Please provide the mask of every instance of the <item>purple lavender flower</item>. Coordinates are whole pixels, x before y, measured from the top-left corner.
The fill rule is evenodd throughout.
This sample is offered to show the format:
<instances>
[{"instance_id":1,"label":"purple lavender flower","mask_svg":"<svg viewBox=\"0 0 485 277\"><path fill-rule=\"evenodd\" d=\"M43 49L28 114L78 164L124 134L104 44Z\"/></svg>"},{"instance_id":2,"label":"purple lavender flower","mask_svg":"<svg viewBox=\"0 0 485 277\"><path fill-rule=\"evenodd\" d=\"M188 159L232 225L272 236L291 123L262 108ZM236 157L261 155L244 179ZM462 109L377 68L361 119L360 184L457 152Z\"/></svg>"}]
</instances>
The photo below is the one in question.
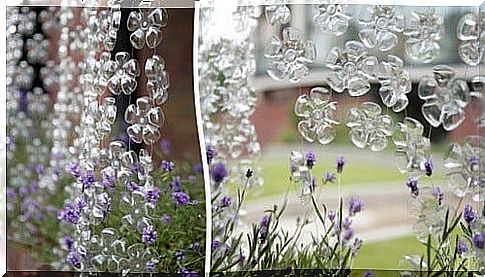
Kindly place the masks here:
<instances>
[{"instance_id":1,"label":"purple lavender flower","mask_svg":"<svg viewBox=\"0 0 485 277\"><path fill-rule=\"evenodd\" d=\"M171 144L169 140L167 139L162 139L160 142L161 149L163 154L165 155L169 155L171 151Z\"/></svg>"},{"instance_id":2,"label":"purple lavender flower","mask_svg":"<svg viewBox=\"0 0 485 277\"><path fill-rule=\"evenodd\" d=\"M430 159L426 160L424 165L425 167L425 173L427 176L431 176L433 172L433 168L434 168L432 160L428 160Z\"/></svg>"},{"instance_id":3,"label":"purple lavender flower","mask_svg":"<svg viewBox=\"0 0 485 277\"><path fill-rule=\"evenodd\" d=\"M18 111L21 112L27 112L27 108L29 103L28 95L28 91L25 89L21 89L20 92L20 96L18 102Z\"/></svg>"},{"instance_id":4,"label":"purple lavender flower","mask_svg":"<svg viewBox=\"0 0 485 277\"><path fill-rule=\"evenodd\" d=\"M131 192L135 191L139 191L139 189L140 189L138 184L132 181L128 181L127 183L127 187L128 191L132 191Z\"/></svg>"},{"instance_id":5,"label":"purple lavender flower","mask_svg":"<svg viewBox=\"0 0 485 277\"><path fill-rule=\"evenodd\" d=\"M482 231L482 232L474 234L473 239L473 244L476 249L478 249L483 250L485 247L485 231Z\"/></svg>"},{"instance_id":6,"label":"purple lavender flower","mask_svg":"<svg viewBox=\"0 0 485 277\"><path fill-rule=\"evenodd\" d=\"M352 221L349 217L345 217L342 223L343 228L346 230L350 229L350 227L352 223Z\"/></svg>"},{"instance_id":7,"label":"purple lavender flower","mask_svg":"<svg viewBox=\"0 0 485 277\"><path fill-rule=\"evenodd\" d=\"M206 151L207 160L208 164L210 164L215 156L216 154L216 152L214 148L210 145L208 145Z\"/></svg>"},{"instance_id":8,"label":"purple lavender flower","mask_svg":"<svg viewBox=\"0 0 485 277\"><path fill-rule=\"evenodd\" d=\"M464 207L463 218L468 225L469 225L475 221L477 217L476 213L473 210L472 206L468 204L467 203Z\"/></svg>"},{"instance_id":9,"label":"purple lavender flower","mask_svg":"<svg viewBox=\"0 0 485 277\"><path fill-rule=\"evenodd\" d=\"M154 261L150 260L146 263L146 271L152 273L153 273L157 271L156 267L156 263Z\"/></svg>"},{"instance_id":10,"label":"purple lavender flower","mask_svg":"<svg viewBox=\"0 0 485 277\"><path fill-rule=\"evenodd\" d=\"M444 193L439 187L435 187L432 193L432 194L435 198L437 201L439 206L441 206L444 199Z\"/></svg>"},{"instance_id":11,"label":"purple lavender flower","mask_svg":"<svg viewBox=\"0 0 485 277\"><path fill-rule=\"evenodd\" d=\"M315 165L316 159L316 154L312 151L310 151L306 153L306 164L310 169Z\"/></svg>"},{"instance_id":12,"label":"purple lavender flower","mask_svg":"<svg viewBox=\"0 0 485 277\"><path fill-rule=\"evenodd\" d=\"M330 210L327 215L329 219L329 220L333 222L335 220L337 212L334 210Z\"/></svg>"},{"instance_id":13,"label":"purple lavender flower","mask_svg":"<svg viewBox=\"0 0 485 277\"><path fill-rule=\"evenodd\" d=\"M327 171L324 176L323 179L323 183L325 184L329 182L333 184L336 179L336 175L334 173L330 172Z\"/></svg>"},{"instance_id":14,"label":"purple lavender flower","mask_svg":"<svg viewBox=\"0 0 485 277\"><path fill-rule=\"evenodd\" d=\"M154 244L157 239L158 234L157 232L152 225L147 225L149 226L144 227L142 237L142 241L149 245L150 245Z\"/></svg>"},{"instance_id":15,"label":"purple lavender flower","mask_svg":"<svg viewBox=\"0 0 485 277\"><path fill-rule=\"evenodd\" d=\"M457 248L457 252L459 255L463 255L467 253L468 251L468 243L467 245L466 241L460 239L458 242Z\"/></svg>"},{"instance_id":16,"label":"purple lavender flower","mask_svg":"<svg viewBox=\"0 0 485 277\"><path fill-rule=\"evenodd\" d=\"M355 257L360 249L363 243L363 240L359 238L355 238L352 246L351 247L352 257Z\"/></svg>"},{"instance_id":17,"label":"purple lavender flower","mask_svg":"<svg viewBox=\"0 0 485 277\"><path fill-rule=\"evenodd\" d=\"M81 267L81 259L80 255L76 252L74 251L70 251L67 257L67 262L72 266L75 268L80 269Z\"/></svg>"},{"instance_id":18,"label":"purple lavender flower","mask_svg":"<svg viewBox=\"0 0 485 277\"><path fill-rule=\"evenodd\" d=\"M162 170L167 171L165 172L169 172L173 171L174 167L175 166L173 162L168 161L164 160L162 160L161 165Z\"/></svg>"},{"instance_id":19,"label":"purple lavender flower","mask_svg":"<svg viewBox=\"0 0 485 277\"><path fill-rule=\"evenodd\" d=\"M14 201L16 198L16 193L14 189L10 187L7 187L6 191L7 201Z\"/></svg>"},{"instance_id":20,"label":"purple lavender flower","mask_svg":"<svg viewBox=\"0 0 485 277\"><path fill-rule=\"evenodd\" d=\"M220 241L216 239L214 239L211 244L211 248L213 252L214 251L217 250L220 246Z\"/></svg>"},{"instance_id":21,"label":"purple lavender flower","mask_svg":"<svg viewBox=\"0 0 485 277\"><path fill-rule=\"evenodd\" d=\"M37 165L36 169L36 173L39 175L41 175L45 174L45 169L43 165L39 164L40 165Z\"/></svg>"},{"instance_id":22,"label":"purple lavender flower","mask_svg":"<svg viewBox=\"0 0 485 277\"><path fill-rule=\"evenodd\" d=\"M179 191L181 192L173 192L172 194L172 198L176 205L177 205L181 206L186 205L189 203L190 199L189 194L188 196L185 192Z\"/></svg>"},{"instance_id":23,"label":"purple lavender flower","mask_svg":"<svg viewBox=\"0 0 485 277\"><path fill-rule=\"evenodd\" d=\"M40 188L39 183L36 181L34 181L30 183L30 192L32 193L37 192Z\"/></svg>"},{"instance_id":24,"label":"purple lavender flower","mask_svg":"<svg viewBox=\"0 0 485 277\"><path fill-rule=\"evenodd\" d=\"M361 211L363 207L363 201L353 197L352 196L349 200L348 205L349 205L348 209L350 217L351 216L353 216L360 212L362 212Z\"/></svg>"},{"instance_id":25,"label":"purple lavender flower","mask_svg":"<svg viewBox=\"0 0 485 277\"><path fill-rule=\"evenodd\" d=\"M336 167L337 173L341 173L343 172L344 164L345 166L345 161L343 156L338 156L336 162Z\"/></svg>"},{"instance_id":26,"label":"purple lavender flower","mask_svg":"<svg viewBox=\"0 0 485 277\"><path fill-rule=\"evenodd\" d=\"M170 181L169 186L172 192L178 192L182 191L182 180L180 176L175 176L174 178L173 176L171 183Z\"/></svg>"},{"instance_id":27,"label":"purple lavender flower","mask_svg":"<svg viewBox=\"0 0 485 277\"><path fill-rule=\"evenodd\" d=\"M269 226L270 218L268 215L264 215L260 223L260 236L261 240L265 240L265 238L266 238Z\"/></svg>"},{"instance_id":28,"label":"purple lavender flower","mask_svg":"<svg viewBox=\"0 0 485 277\"><path fill-rule=\"evenodd\" d=\"M198 277L198 273L195 271L191 271L187 269L183 268L185 269L182 269L178 272L180 273L182 277Z\"/></svg>"},{"instance_id":29,"label":"purple lavender flower","mask_svg":"<svg viewBox=\"0 0 485 277\"><path fill-rule=\"evenodd\" d=\"M363 276L364 277L373 277L373 273L370 271L366 271Z\"/></svg>"},{"instance_id":30,"label":"purple lavender flower","mask_svg":"<svg viewBox=\"0 0 485 277\"><path fill-rule=\"evenodd\" d=\"M160 190L156 187L152 187L147 189L144 196L145 196L145 201L149 202L147 203L155 204L157 203L160 197Z\"/></svg>"},{"instance_id":31,"label":"purple lavender flower","mask_svg":"<svg viewBox=\"0 0 485 277\"><path fill-rule=\"evenodd\" d=\"M29 192L28 188L26 187L22 187L20 188L19 189L19 195L22 197L24 197L28 196Z\"/></svg>"},{"instance_id":32,"label":"purple lavender flower","mask_svg":"<svg viewBox=\"0 0 485 277\"><path fill-rule=\"evenodd\" d=\"M102 174L102 178L101 182L102 186L106 189L110 189L115 187L116 181L116 176L108 174L107 172L103 171Z\"/></svg>"},{"instance_id":33,"label":"purple lavender flower","mask_svg":"<svg viewBox=\"0 0 485 277\"><path fill-rule=\"evenodd\" d=\"M183 251L181 250L177 250L175 253L175 257L177 261L181 261L181 260L185 259L185 255Z\"/></svg>"},{"instance_id":34,"label":"purple lavender flower","mask_svg":"<svg viewBox=\"0 0 485 277\"><path fill-rule=\"evenodd\" d=\"M65 236L63 239L63 243L66 248L68 251L72 251L74 246L74 241L72 237L70 236Z\"/></svg>"},{"instance_id":35,"label":"purple lavender flower","mask_svg":"<svg viewBox=\"0 0 485 277\"><path fill-rule=\"evenodd\" d=\"M83 185L83 188L88 189L93 185L96 181L93 171L87 170L82 177L82 179L81 181Z\"/></svg>"},{"instance_id":36,"label":"purple lavender flower","mask_svg":"<svg viewBox=\"0 0 485 277\"><path fill-rule=\"evenodd\" d=\"M171 218L170 215L166 214L164 214L161 218L162 222L166 224L170 222Z\"/></svg>"},{"instance_id":37,"label":"purple lavender flower","mask_svg":"<svg viewBox=\"0 0 485 277\"><path fill-rule=\"evenodd\" d=\"M343 242L345 243L351 240L354 235L354 230L351 228L350 228L348 229L344 232L343 238Z\"/></svg>"},{"instance_id":38,"label":"purple lavender flower","mask_svg":"<svg viewBox=\"0 0 485 277\"><path fill-rule=\"evenodd\" d=\"M81 176L81 170L79 166L76 162L71 162L68 166L68 170L72 176L76 179L80 178Z\"/></svg>"},{"instance_id":39,"label":"purple lavender flower","mask_svg":"<svg viewBox=\"0 0 485 277\"><path fill-rule=\"evenodd\" d=\"M197 177L193 175L189 175L191 176L188 176L188 180L191 184L195 184L197 179Z\"/></svg>"},{"instance_id":40,"label":"purple lavender flower","mask_svg":"<svg viewBox=\"0 0 485 277\"><path fill-rule=\"evenodd\" d=\"M407 180L406 185L409 189L410 187L411 194L415 196L418 196L419 194L418 179L416 177L412 176L413 177L409 177L408 182Z\"/></svg>"},{"instance_id":41,"label":"purple lavender flower","mask_svg":"<svg viewBox=\"0 0 485 277\"><path fill-rule=\"evenodd\" d=\"M243 265L246 258L244 255L240 254L238 258L238 263L239 265Z\"/></svg>"},{"instance_id":42,"label":"purple lavender flower","mask_svg":"<svg viewBox=\"0 0 485 277\"><path fill-rule=\"evenodd\" d=\"M225 196L221 198L219 205L220 208L225 208L231 206L232 202L232 199L229 197Z\"/></svg>"},{"instance_id":43,"label":"purple lavender flower","mask_svg":"<svg viewBox=\"0 0 485 277\"><path fill-rule=\"evenodd\" d=\"M213 181L218 184L222 182L228 175L228 174L227 170L224 164L219 162L220 163L216 163L212 168L211 173Z\"/></svg>"},{"instance_id":44,"label":"purple lavender flower","mask_svg":"<svg viewBox=\"0 0 485 277\"><path fill-rule=\"evenodd\" d=\"M195 173L200 175L203 174L203 167L202 163L198 162L200 163L196 163L194 167L194 169Z\"/></svg>"},{"instance_id":45,"label":"purple lavender flower","mask_svg":"<svg viewBox=\"0 0 485 277\"><path fill-rule=\"evenodd\" d=\"M75 205L77 208L77 209L81 210L87 206L87 204L86 200L82 197L77 197L75 200Z\"/></svg>"},{"instance_id":46,"label":"purple lavender flower","mask_svg":"<svg viewBox=\"0 0 485 277\"><path fill-rule=\"evenodd\" d=\"M80 218L80 211L75 207L70 204L66 204L64 208L59 212L58 219L62 220L68 223L74 224L78 223L78 222Z\"/></svg>"}]
</instances>

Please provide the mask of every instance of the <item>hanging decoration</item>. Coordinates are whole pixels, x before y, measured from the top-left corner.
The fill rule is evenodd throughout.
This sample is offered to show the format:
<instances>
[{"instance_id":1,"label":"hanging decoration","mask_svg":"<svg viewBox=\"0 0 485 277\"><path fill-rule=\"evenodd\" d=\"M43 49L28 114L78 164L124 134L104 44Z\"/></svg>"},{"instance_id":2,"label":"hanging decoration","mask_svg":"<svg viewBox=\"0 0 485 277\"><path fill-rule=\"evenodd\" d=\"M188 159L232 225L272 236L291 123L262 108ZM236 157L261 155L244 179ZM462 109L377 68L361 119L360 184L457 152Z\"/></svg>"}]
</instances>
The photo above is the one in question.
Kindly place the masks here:
<instances>
[{"instance_id":1,"label":"hanging decoration","mask_svg":"<svg viewBox=\"0 0 485 277\"><path fill-rule=\"evenodd\" d=\"M459 78L455 78L455 72L453 68L445 65L433 66L433 77L427 76L421 79L418 89L418 96L427 102L422 107L423 117L435 128L442 124L445 131L450 131L458 127L465 119L465 108L470 101L470 95L468 86L465 80Z\"/></svg>"},{"instance_id":2,"label":"hanging decoration","mask_svg":"<svg viewBox=\"0 0 485 277\"><path fill-rule=\"evenodd\" d=\"M382 109L378 104L371 102L364 102L361 107L361 109L357 108L351 108L348 112L346 125L350 128L349 136L353 144L359 148L369 147L370 150L375 151L382 151L388 146L388 139L392 134L394 126L392 118L388 115L381 115Z\"/></svg>"},{"instance_id":3,"label":"hanging decoration","mask_svg":"<svg viewBox=\"0 0 485 277\"><path fill-rule=\"evenodd\" d=\"M469 13L462 16L458 23L457 28L457 37L460 42L458 49L458 55L463 62L468 65L473 66L477 66L483 61L485 50L479 45L485 43L485 12L481 10L480 14Z\"/></svg>"},{"instance_id":4,"label":"hanging decoration","mask_svg":"<svg viewBox=\"0 0 485 277\"><path fill-rule=\"evenodd\" d=\"M267 72L270 77L277 80L282 80L287 78L292 82L298 82L309 74L308 64L312 64L316 57L316 51L314 43L310 41L303 42L303 33L298 29L291 27L287 27L282 32L282 40L275 36L272 39L266 51L265 56L268 62L268 68Z\"/></svg>"},{"instance_id":5,"label":"hanging decoration","mask_svg":"<svg viewBox=\"0 0 485 277\"><path fill-rule=\"evenodd\" d=\"M344 50L338 47L331 48L326 61L326 65L331 71L326 78L327 83L332 89L338 93L343 93L346 89L350 95L355 97L364 95L370 90L371 86L370 81L375 79L374 75L376 66L378 65L378 61L376 57L367 55L367 50L363 43L356 41L346 41Z\"/></svg>"},{"instance_id":6,"label":"hanging decoration","mask_svg":"<svg viewBox=\"0 0 485 277\"><path fill-rule=\"evenodd\" d=\"M309 95L305 94L299 96L295 104L294 110L296 115L302 119L298 124L298 130L305 140L309 142L313 142L316 140L324 145L332 142L336 135L336 127L339 123L336 119L337 102L331 100L331 93L329 89L322 87L316 87L311 89Z\"/></svg>"},{"instance_id":7,"label":"hanging decoration","mask_svg":"<svg viewBox=\"0 0 485 277\"><path fill-rule=\"evenodd\" d=\"M424 63L430 63L438 58L440 51L440 47L439 43L444 33L443 17L439 15L435 8L429 8L423 11L414 11L411 13L411 17L403 33L407 36L406 45L406 54L413 62Z\"/></svg>"},{"instance_id":8,"label":"hanging decoration","mask_svg":"<svg viewBox=\"0 0 485 277\"><path fill-rule=\"evenodd\" d=\"M352 6L344 4L338 4L339 0L328 0L323 3L316 6L316 13L313 19L315 24L322 32L331 34L337 36L343 35L348 29L350 20L353 16Z\"/></svg>"},{"instance_id":9,"label":"hanging decoration","mask_svg":"<svg viewBox=\"0 0 485 277\"><path fill-rule=\"evenodd\" d=\"M368 6L364 7L359 17L359 23L364 27L359 32L359 37L366 47L372 48L376 47L379 51L387 52L394 48L399 42L398 34L404 30L405 24L404 16L398 12L394 6L388 6L379 5L375 6Z\"/></svg>"},{"instance_id":10,"label":"hanging decoration","mask_svg":"<svg viewBox=\"0 0 485 277\"><path fill-rule=\"evenodd\" d=\"M407 95L412 89L411 79L409 73L404 68L404 62L399 57L392 55L388 55L387 60L381 62L379 73L377 75L380 83L379 94L384 105L393 109L393 111L397 113L403 111L408 106L409 102Z\"/></svg>"}]
</instances>

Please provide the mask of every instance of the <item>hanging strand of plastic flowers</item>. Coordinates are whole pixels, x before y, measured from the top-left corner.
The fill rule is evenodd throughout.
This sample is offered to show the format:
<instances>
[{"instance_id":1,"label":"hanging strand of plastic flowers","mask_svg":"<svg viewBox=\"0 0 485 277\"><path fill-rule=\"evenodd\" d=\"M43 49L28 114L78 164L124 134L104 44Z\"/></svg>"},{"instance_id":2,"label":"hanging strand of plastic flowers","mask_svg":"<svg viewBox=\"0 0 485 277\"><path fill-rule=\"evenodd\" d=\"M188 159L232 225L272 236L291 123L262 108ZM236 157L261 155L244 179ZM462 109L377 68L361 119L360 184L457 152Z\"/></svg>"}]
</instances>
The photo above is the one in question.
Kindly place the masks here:
<instances>
[{"instance_id":1,"label":"hanging strand of plastic flowers","mask_svg":"<svg viewBox=\"0 0 485 277\"><path fill-rule=\"evenodd\" d=\"M39 241L39 227L49 211L46 201L46 194L38 193L40 189L39 179L45 174L48 163L52 138L49 134L51 120L48 115L50 96L44 84L46 79L41 73L49 59L49 43L46 25L41 15L47 16L55 13L55 9L37 9L26 7L8 8L7 31L9 53L7 57L7 154L7 159L10 169L7 173L7 178L9 186L7 190L7 208L9 212L9 224L15 229L24 230L24 232L11 233L13 240L37 245Z\"/></svg>"},{"instance_id":2,"label":"hanging strand of plastic flowers","mask_svg":"<svg viewBox=\"0 0 485 277\"><path fill-rule=\"evenodd\" d=\"M249 78L255 71L255 63L253 51L254 46L251 40L251 36L261 12L260 7L246 6L232 7L231 15L223 14L218 7L208 7L201 10L201 41L199 52L200 60L199 71L201 106L204 131L207 148L214 154L214 162L224 162L237 159L244 155L248 157L238 161L229 174L235 183L240 183L241 178L245 180L246 170L251 169L256 176L245 186L250 187L263 185L263 179L258 176L258 168L255 163L259 153L260 149L255 128L249 118L254 112L257 98L254 90L249 84ZM210 28L221 29L220 33L205 34L203 30L209 30ZM213 187L214 193L222 187L218 184ZM230 19L221 21L222 16Z\"/></svg>"}]
</instances>

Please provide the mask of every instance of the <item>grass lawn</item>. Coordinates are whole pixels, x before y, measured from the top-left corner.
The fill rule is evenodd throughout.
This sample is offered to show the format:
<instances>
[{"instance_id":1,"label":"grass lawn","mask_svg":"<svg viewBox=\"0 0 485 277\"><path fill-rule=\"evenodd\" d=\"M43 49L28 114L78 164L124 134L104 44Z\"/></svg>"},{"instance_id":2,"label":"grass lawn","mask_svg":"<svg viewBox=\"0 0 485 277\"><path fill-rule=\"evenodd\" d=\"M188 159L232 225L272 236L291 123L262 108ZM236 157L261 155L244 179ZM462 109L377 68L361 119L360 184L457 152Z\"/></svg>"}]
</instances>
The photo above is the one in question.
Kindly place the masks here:
<instances>
[{"instance_id":1,"label":"grass lawn","mask_svg":"<svg viewBox=\"0 0 485 277\"><path fill-rule=\"evenodd\" d=\"M401 258L406 255L413 255L417 254L424 255L425 251L425 247L419 243L415 236L409 236L405 237L377 242L368 244L364 243L360 251L353 264L353 268L360 269L388 269L386 270L399 269L404 266L398 264Z\"/></svg>"}]
</instances>

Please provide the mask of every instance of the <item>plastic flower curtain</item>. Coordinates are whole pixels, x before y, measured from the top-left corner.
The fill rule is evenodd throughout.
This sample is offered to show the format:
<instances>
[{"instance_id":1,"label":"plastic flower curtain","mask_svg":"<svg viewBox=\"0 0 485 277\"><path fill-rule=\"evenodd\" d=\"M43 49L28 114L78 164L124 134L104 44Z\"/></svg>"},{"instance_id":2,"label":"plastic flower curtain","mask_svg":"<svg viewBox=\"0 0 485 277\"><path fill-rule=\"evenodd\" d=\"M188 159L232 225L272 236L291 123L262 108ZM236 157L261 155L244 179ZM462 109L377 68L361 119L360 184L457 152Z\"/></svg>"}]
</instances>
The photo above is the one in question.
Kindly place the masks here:
<instances>
[{"instance_id":1,"label":"plastic flower curtain","mask_svg":"<svg viewBox=\"0 0 485 277\"><path fill-rule=\"evenodd\" d=\"M93 272L118 272L122 274L165 271L180 272L203 271L203 266L204 208L194 194L203 195L203 186L194 174L190 180L175 174L182 174L183 170L160 168L156 165L154 148L161 142L165 118L163 108L169 98L170 78L163 56L157 49L162 41L164 29L169 23L168 11L162 7L143 7L121 8L122 1L114 0L99 8L96 1L88 3L90 7L73 7L67 1L59 7L8 7L7 39L9 46L7 53L8 186L9 238L32 252L39 261L48 262L51 269ZM191 221L195 231L186 233L186 238L166 234L186 223L180 219ZM144 60L136 57L145 49L150 49L149 57ZM52 247L43 253L34 248L48 246ZM170 213L179 223L170 224ZM127 38L122 37L122 30L128 30ZM132 49L131 53L117 49ZM196 193L196 181L200 187Z\"/></svg>"},{"instance_id":2,"label":"plastic flower curtain","mask_svg":"<svg viewBox=\"0 0 485 277\"><path fill-rule=\"evenodd\" d=\"M144 3L126 8L123 0L110 0L101 8L96 0L79 9L66 0L60 6L44 7L36 6L8 7L6 32L7 182L8 240L31 252L34 259L47 261L49 269L90 272L147 273L168 272L194 276L212 271L293 270L300 268L319 268L319 274L346 276L365 242L357 232L359 216L365 217L365 203L356 197L341 198L340 188L347 161L343 156L318 156L316 152L292 149L281 172L295 190L300 205L314 209L313 219L299 215L291 235L281 228L286 201L267 210L259 222L246 221L245 196L264 189L265 177L260 158L265 151L264 127L258 108L265 109L261 80L292 91L290 103L291 124L301 146L327 151L345 136L350 145L369 156L390 151L402 180L402 190L409 192L406 206L413 221L411 228L427 255L405 255L400 261L410 277L414 271L449 272L485 271L484 166L482 129L485 125L483 110L485 80L480 67L484 58L485 14L480 8L453 11L457 25L446 24L447 16L439 6L408 9L398 6L345 4L338 1L312 1L307 6L270 0L259 6L249 1L202 1L199 10L196 53L196 106L183 108L197 110L204 165L174 162L164 156L169 143L164 140L167 122L178 120L169 116L172 65L164 47L180 47L165 38L171 24L170 9ZM338 188L338 205L318 203L318 189L335 184ZM333 168L317 178L317 162L335 160ZM450 140L445 147L432 137L432 132L445 133ZM309 243L303 243L308 225L319 224ZM467 128L473 130L461 140L456 134ZM446 36L453 36L456 43L451 46ZM319 35L328 39L325 44L318 40ZM469 112L479 105L479 114ZM206 241L206 231L210 230L210 241ZM206 204L212 215L206 215Z\"/></svg>"}]
</instances>

